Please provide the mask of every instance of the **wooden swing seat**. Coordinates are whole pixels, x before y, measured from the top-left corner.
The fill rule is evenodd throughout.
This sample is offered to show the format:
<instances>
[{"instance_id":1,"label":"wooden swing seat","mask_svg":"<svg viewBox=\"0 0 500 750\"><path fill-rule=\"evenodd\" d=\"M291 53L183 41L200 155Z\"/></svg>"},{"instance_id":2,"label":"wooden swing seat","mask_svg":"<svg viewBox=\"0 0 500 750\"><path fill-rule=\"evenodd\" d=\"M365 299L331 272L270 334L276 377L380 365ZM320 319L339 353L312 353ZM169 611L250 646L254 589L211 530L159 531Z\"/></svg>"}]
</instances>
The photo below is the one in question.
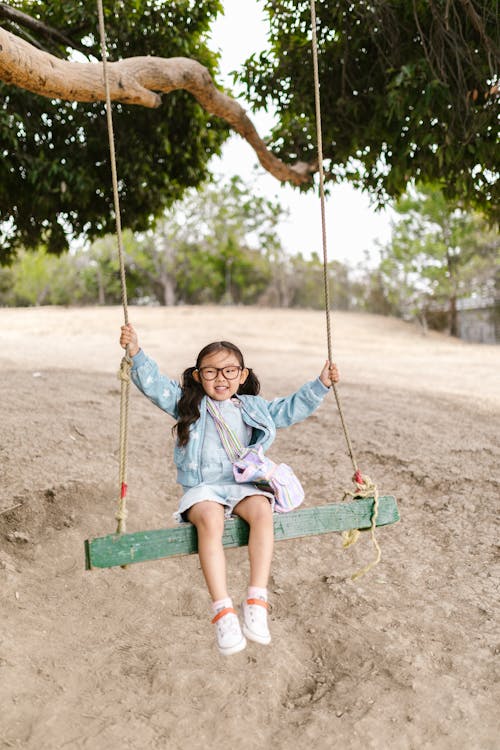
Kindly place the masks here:
<instances>
[{"instance_id":1,"label":"wooden swing seat","mask_svg":"<svg viewBox=\"0 0 500 750\"><path fill-rule=\"evenodd\" d=\"M195 527L188 522L175 527L121 534L113 534L85 541L86 569L114 567L175 556L197 553L197 535ZM301 508L286 514L274 514L274 538L278 541L333 532L370 528L374 502L373 498L357 498L352 501L315 507ZM240 518L235 517L226 521L223 536L223 546L228 548L248 545L249 525ZM399 521L399 514L395 498L391 496L380 496L376 526L383 526Z\"/></svg>"}]
</instances>

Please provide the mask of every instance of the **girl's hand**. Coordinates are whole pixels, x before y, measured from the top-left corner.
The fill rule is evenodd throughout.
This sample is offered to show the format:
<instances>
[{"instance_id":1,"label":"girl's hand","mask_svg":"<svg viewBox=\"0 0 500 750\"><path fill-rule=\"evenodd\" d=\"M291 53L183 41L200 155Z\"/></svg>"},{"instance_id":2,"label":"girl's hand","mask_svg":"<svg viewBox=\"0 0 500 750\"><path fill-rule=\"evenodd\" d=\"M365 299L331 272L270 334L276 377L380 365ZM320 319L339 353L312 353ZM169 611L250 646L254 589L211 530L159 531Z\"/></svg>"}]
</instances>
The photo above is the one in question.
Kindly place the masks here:
<instances>
[{"instance_id":1,"label":"girl's hand","mask_svg":"<svg viewBox=\"0 0 500 750\"><path fill-rule=\"evenodd\" d=\"M324 386L328 388L334 383L337 383L340 378L339 373L337 367L335 363L331 363L327 360L319 377Z\"/></svg>"},{"instance_id":2,"label":"girl's hand","mask_svg":"<svg viewBox=\"0 0 500 750\"><path fill-rule=\"evenodd\" d=\"M121 326L120 344L125 350L128 344L128 354L132 357L136 355L139 351L138 338L133 326L129 322L129 324Z\"/></svg>"}]
</instances>

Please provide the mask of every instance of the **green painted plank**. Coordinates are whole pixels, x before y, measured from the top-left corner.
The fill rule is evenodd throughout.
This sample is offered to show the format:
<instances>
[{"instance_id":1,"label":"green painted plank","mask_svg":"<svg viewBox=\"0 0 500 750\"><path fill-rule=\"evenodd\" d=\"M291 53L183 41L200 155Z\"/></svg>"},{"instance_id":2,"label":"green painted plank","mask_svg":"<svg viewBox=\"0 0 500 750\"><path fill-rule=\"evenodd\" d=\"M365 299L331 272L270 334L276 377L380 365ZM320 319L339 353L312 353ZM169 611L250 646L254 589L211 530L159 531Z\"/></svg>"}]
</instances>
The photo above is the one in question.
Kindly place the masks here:
<instances>
[{"instance_id":1,"label":"green painted plank","mask_svg":"<svg viewBox=\"0 0 500 750\"><path fill-rule=\"evenodd\" d=\"M114 534L85 541L86 569L105 568L193 553L197 552L197 537L195 527L187 523L175 527L129 533L120 535ZM353 529L365 529L370 527L373 504L373 498L360 498L350 502L298 509L289 513L274 515L274 533L276 541ZM241 518L230 518L225 524L223 539L224 548L243 546L248 543L248 525ZM382 495L379 499L379 511L377 519L377 527L393 523L400 519L395 497Z\"/></svg>"}]
</instances>

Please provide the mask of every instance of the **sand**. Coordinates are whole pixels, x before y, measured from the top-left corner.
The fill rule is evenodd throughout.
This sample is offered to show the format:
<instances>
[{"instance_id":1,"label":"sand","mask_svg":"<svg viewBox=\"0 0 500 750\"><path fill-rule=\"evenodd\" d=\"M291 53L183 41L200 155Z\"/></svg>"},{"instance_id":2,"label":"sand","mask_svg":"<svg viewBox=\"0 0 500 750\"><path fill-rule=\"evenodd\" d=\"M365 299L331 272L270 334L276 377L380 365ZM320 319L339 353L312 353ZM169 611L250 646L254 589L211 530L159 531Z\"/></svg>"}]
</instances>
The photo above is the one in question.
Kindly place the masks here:
<instances>
[{"instance_id":1,"label":"sand","mask_svg":"<svg viewBox=\"0 0 500 750\"><path fill-rule=\"evenodd\" d=\"M195 749L281 750L300 747L389 750L496 750L500 745L498 702L498 543L500 399L500 347L467 344L435 333L424 336L412 324L368 315L341 313L333 315L333 344L342 379L338 389L358 464L384 494L396 495L402 521L378 531L383 560L370 574L354 582L349 575L373 557L368 534L347 551L336 534L277 543L270 586L272 645L251 644L240 654L224 659L215 649L206 590L196 555L108 570L84 571L83 539L113 533L118 484L119 347L117 341L122 309L0 309L1 436L0 441L0 747L33 750ZM171 376L178 376L207 341L226 337L240 345L260 377L264 396L285 395L318 373L327 354L322 313L238 308L140 308L129 310L145 348ZM172 462L171 420L133 389L129 457L129 531L171 525L179 494ZM292 464L307 490L307 506L341 500L352 474L334 398L330 397L309 420L280 433L269 455ZM248 575L246 548L227 552L230 589L237 603L244 594Z\"/></svg>"}]
</instances>

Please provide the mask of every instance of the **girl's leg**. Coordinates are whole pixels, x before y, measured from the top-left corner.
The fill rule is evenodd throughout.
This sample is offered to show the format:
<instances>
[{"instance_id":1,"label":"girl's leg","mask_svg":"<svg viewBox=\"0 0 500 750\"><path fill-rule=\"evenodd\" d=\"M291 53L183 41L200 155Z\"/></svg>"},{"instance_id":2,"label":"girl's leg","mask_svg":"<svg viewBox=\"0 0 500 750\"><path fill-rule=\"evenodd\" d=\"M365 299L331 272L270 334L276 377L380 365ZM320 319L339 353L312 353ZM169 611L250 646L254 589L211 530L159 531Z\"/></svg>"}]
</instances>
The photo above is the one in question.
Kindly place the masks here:
<instances>
[{"instance_id":1,"label":"girl's leg","mask_svg":"<svg viewBox=\"0 0 500 750\"><path fill-rule=\"evenodd\" d=\"M208 501L203 501L192 506L187 513L188 520L197 528L198 542L198 552L201 566L210 595L213 601L221 600L228 597L226 577L226 563L222 540L224 525L224 507L216 502Z\"/></svg>"},{"instance_id":2,"label":"girl's leg","mask_svg":"<svg viewBox=\"0 0 500 750\"><path fill-rule=\"evenodd\" d=\"M268 499L260 494L246 498L237 505L234 512L249 523L250 531L248 548L250 564L250 584L247 598L242 602L243 632L246 637L263 645L268 645L271 641L267 618L267 586L271 564L274 540L273 518L270 504Z\"/></svg>"},{"instance_id":3,"label":"girl's leg","mask_svg":"<svg viewBox=\"0 0 500 750\"><path fill-rule=\"evenodd\" d=\"M261 495L253 495L242 500L234 509L234 513L244 519L250 526L248 550L250 565L250 586L262 588L267 588L272 559L274 540L274 530L272 512L268 498Z\"/></svg>"},{"instance_id":4,"label":"girl's leg","mask_svg":"<svg viewBox=\"0 0 500 750\"><path fill-rule=\"evenodd\" d=\"M246 647L246 640L242 633L239 621L227 592L225 556L222 543L222 537L224 526L224 507L216 502L204 501L193 506L188 513L188 520L196 526L198 537L198 549L200 562L211 598L214 615L212 622L215 627L217 645L221 654L228 656L239 652Z\"/></svg>"}]
</instances>

